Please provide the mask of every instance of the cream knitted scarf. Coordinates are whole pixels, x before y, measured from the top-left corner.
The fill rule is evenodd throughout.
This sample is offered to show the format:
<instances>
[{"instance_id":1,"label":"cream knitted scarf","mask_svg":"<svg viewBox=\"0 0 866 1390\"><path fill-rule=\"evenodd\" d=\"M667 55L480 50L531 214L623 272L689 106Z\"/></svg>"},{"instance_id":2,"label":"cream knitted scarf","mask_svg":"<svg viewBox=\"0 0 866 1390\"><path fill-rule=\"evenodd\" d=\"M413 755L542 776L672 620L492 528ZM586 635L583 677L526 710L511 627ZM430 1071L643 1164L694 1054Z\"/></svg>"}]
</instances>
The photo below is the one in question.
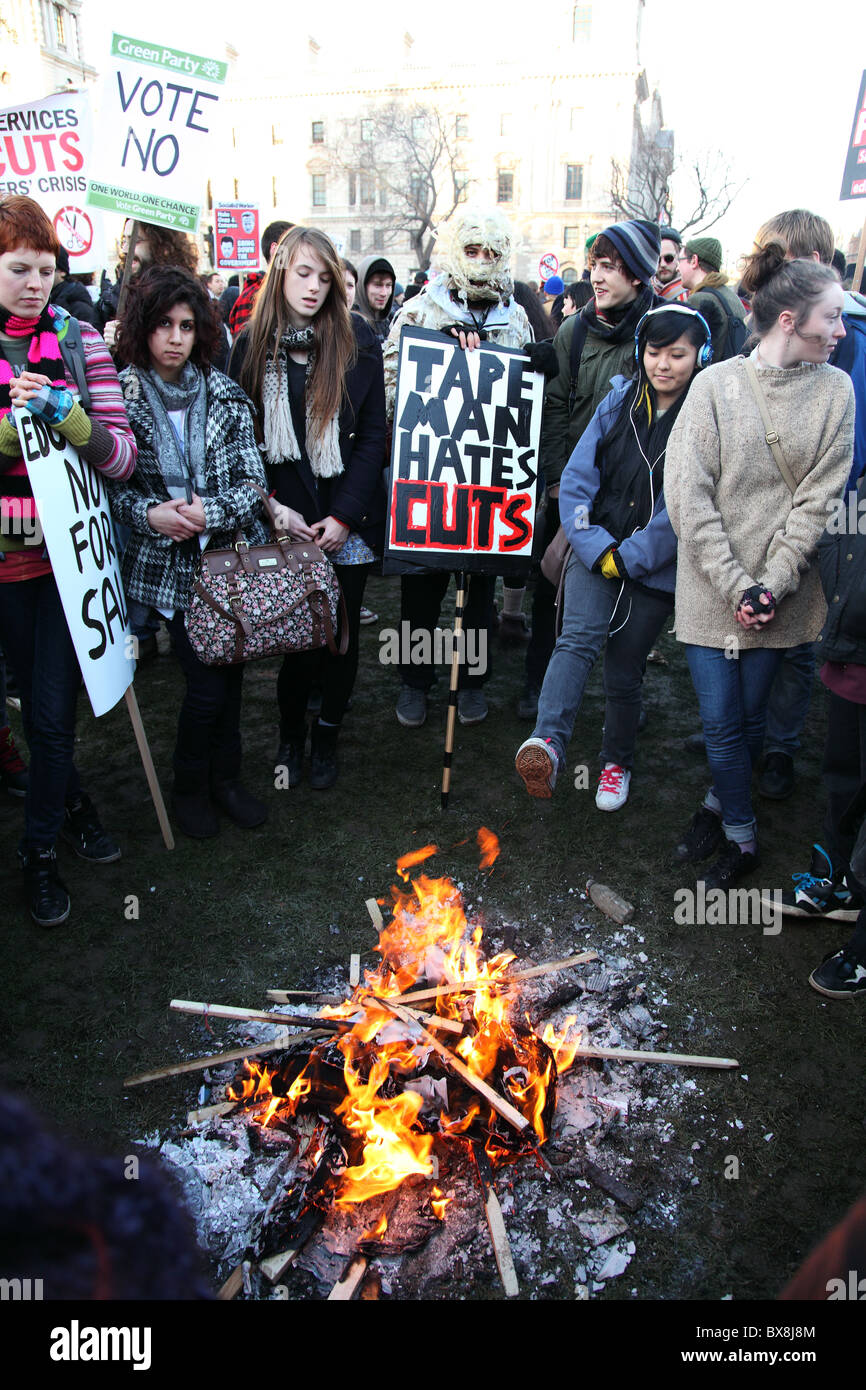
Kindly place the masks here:
<instances>
[{"instance_id":1,"label":"cream knitted scarf","mask_svg":"<svg viewBox=\"0 0 866 1390\"><path fill-rule=\"evenodd\" d=\"M267 356L262 392L265 449L268 461L273 464L300 460L301 454L292 418L288 384L287 352L309 349L306 370L305 406L306 412L306 450L314 476L324 478L339 476L343 471L339 442L339 422L337 411L319 434L310 412L311 392L308 387L315 362L314 336L312 328L290 331L279 339L275 353Z\"/></svg>"}]
</instances>

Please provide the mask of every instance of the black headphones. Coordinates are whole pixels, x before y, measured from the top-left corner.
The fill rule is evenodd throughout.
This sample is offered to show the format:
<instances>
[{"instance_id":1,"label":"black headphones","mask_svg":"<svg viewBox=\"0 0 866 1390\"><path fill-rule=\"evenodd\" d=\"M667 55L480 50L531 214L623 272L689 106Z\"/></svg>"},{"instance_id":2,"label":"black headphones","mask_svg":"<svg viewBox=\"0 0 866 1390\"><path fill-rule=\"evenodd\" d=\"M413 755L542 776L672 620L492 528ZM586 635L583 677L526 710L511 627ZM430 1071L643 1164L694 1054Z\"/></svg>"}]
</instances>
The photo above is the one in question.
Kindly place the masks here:
<instances>
[{"instance_id":1,"label":"black headphones","mask_svg":"<svg viewBox=\"0 0 866 1390\"><path fill-rule=\"evenodd\" d=\"M671 312L680 312L686 314L699 321L705 332L706 338L698 353L697 364L697 370L705 368L712 362L713 354L711 332L706 320L698 311L681 304L673 304L656 307L644 314L637 325L635 333L635 361L640 366L640 335L647 320L657 314Z\"/></svg>"}]
</instances>

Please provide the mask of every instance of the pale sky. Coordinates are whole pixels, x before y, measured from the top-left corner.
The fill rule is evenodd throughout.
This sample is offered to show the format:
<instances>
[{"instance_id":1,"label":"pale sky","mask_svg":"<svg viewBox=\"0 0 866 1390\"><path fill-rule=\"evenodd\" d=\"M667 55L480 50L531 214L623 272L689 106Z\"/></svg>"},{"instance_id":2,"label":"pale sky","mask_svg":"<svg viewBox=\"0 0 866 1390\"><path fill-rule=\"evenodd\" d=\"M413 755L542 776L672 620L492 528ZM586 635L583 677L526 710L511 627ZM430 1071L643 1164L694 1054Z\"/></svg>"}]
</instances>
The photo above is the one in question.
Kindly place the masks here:
<instances>
[{"instance_id":1,"label":"pale sky","mask_svg":"<svg viewBox=\"0 0 866 1390\"><path fill-rule=\"evenodd\" d=\"M820 11L814 0L728 0L710 5L700 0L647 0L640 53L651 87L659 85L666 124L674 129L677 152L683 156L712 152L722 165L729 161L736 183L744 185L726 218L710 231L722 241L728 263L750 246L753 233L766 217L785 208L804 206L828 218L842 247L866 219L866 199L839 201L846 149L866 56L862 0L836 0ZM306 3L281 10L256 4L240 6L236 0L209 0L205 5L179 5L177 0L150 0L146 8L126 0L85 0L82 13L86 59L99 69L106 65L111 28L142 38L174 43L206 56L219 56L226 40L239 50L245 67L255 57L263 76L280 76L290 85L293 49L303 53L310 35L362 63L381 58L384 36L414 35L416 53L425 47L438 57L464 50L498 57L523 49L529 32L552 67L557 49L545 36L545 13L564 8L560 0L534 7L525 0L494 0L473 8L461 0L375 0L365 5L355 0L325 0L320 9ZM674 224L689 199L675 184Z\"/></svg>"}]
</instances>

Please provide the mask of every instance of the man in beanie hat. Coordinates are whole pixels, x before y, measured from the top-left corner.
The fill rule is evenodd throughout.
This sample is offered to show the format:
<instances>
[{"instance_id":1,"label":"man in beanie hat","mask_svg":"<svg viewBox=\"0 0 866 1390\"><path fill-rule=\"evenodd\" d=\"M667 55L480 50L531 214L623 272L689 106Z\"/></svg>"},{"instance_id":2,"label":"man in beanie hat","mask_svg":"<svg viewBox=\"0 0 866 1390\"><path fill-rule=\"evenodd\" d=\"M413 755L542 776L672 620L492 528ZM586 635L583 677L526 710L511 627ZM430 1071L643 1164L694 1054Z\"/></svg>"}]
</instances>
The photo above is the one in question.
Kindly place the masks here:
<instances>
[{"instance_id":1,"label":"man in beanie hat","mask_svg":"<svg viewBox=\"0 0 866 1390\"><path fill-rule=\"evenodd\" d=\"M637 324L647 311L663 303L650 286L658 265L660 252L659 227L650 221L632 220L611 225L596 237L589 252L590 276L594 297L580 312L565 318L553 341L559 369L557 376L548 382L545 395L540 461L547 492L543 545L549 544L559 527L559 480L576 444L602 399L609 392L611 378L620 373L630 374L633 367ZM554 589L545 578L539 577L533 601L532 634L527 650L525 688L517 709L520 717L535 720L539 692L555 641Z\"/></svg>"},{"instance_id":2,"label":"man in beanie hat","mask_svg":"<svg viewBox=\"0 0 866 1390\"><path fill-rule=\"evenodd\" d=\"M714 364L736 355L736 347L730 342L729 321L731 317L745 321L747 312L733 289L729 285L728 277L721 272L722 256L721 242L711 237L698 237L688 241L679 254L679 268L683 284L688 291L688 305L702 314L711 329Z\"/></svg>"},{"instance_id":3,"label":"man in beanie hat","mask_svg":"<svg viewBox=\"0 0 866 1390\"><path fill-rule=\"evenodd\" d=\"M688 297L688 293L683 284L679 269L679 254L682 244L681 234L673 228L668 226L660 229L661 249L658 268L653 280L653 287L658 295L667 303L685 302Z\"/></svg>"}]
</instances>

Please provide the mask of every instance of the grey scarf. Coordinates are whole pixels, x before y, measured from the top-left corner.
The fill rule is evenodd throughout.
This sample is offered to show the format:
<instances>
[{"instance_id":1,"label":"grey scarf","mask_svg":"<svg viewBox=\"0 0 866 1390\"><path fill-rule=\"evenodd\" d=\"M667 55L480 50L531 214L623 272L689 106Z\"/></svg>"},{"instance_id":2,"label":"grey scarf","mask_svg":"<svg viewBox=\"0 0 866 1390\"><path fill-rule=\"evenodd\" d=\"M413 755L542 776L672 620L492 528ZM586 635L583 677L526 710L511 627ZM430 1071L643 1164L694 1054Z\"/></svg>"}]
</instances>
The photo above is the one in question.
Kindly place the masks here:
<instances>
[{"instance_id":1,"label":"grey scarf","mask_svg":"<svg viewBox=\"0 0 866 1390\"><path fill-rule=\"evenodd\" d=\"M177 382L166 382L152 370L139 370L141 386L152 415L156 450L167 491L172 499L183 498L191 502L193 492L202 497L211 495L205 477L206 386L204 372L187 361ZM184 410L186 414L183 448L179 442L167 412Z\"/></svg>"},{"instance_id":2,"label":"grey scarf","mask_svg":"<svg viewBox=\"0 0 866 1390\"><path fill-rule=\"evenodd\" d=\"M319 435L310 413L311 392L309 388L311 375L315 361L314 336L312 328L291 331L280 338L275 353L267 356L262 392L264 415L264 436L267 459L273 464L299 460L301 455L292 418L288 384L287 352L309 348L306 371L305 401L306 405L306 450L314 477L328 478L342 475L343 467L339 444L339 420L336 412Z\"/></svg>"}]
</instances>

